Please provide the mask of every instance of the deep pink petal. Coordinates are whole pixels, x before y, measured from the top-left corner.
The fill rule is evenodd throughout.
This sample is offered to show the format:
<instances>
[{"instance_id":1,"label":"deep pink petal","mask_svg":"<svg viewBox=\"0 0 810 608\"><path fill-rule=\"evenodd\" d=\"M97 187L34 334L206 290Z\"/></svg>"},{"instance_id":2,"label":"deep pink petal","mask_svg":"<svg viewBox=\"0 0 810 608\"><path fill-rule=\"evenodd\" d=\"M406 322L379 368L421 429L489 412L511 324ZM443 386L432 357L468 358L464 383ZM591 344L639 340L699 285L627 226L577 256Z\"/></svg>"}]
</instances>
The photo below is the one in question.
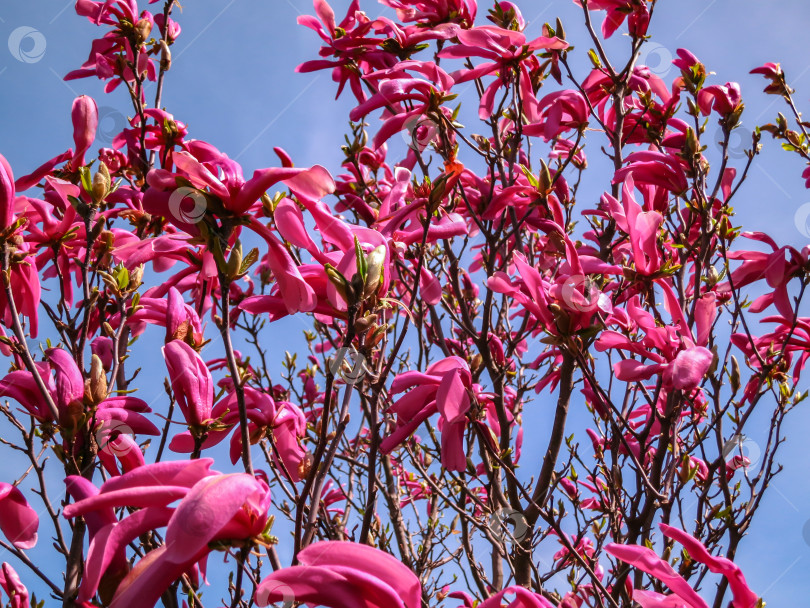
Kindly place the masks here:
<instances>
[{"instance_id":1,"label":"deep pink petal","mask_svg":"<svg viewBox=\"0 0 810 608\"><path fill-rule=\"evenodd\" d=\"M35 510L30 507L22 493L17 487L0 481L0 529L9 541L16 547L23 549L29 549L35 546L37 539L37 534L39 519Z\"/></svg>"}]
</instances>

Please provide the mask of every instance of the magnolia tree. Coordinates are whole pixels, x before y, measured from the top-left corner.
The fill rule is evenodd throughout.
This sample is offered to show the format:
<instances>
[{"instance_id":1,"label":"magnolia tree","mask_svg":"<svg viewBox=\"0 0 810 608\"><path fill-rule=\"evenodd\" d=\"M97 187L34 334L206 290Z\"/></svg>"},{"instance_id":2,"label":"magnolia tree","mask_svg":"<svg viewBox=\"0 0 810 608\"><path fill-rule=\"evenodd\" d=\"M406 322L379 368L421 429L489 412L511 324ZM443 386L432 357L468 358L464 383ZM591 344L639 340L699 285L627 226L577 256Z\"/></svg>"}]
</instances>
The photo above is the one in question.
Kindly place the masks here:
<instances>
[{"instance_id":1,"label":"magnolia tree","mask_svg":"<svg viewBox=\"0 0 810 608\"><path fill-rule=\"evenodd\" d=\"M577 0L590 48L572 49L560 20L530 38L520 7L510 1L478 6L475 0L381 0L398 18L370 18L354 0L342 19L322 0L298 22L320 38L319 57L299 66L298 72L330 71L339 95L353 100L342 166L334 175L321 166L298 167L283 149L247 179L238 163L185 128L181 108L163 108L161 96L180 29L174 0L139 8L135 0L77 1L75 12L99 27L88 60L65 79L102 78L106 93L129 96L133 115L108 149L94 146L99 117L96 101L82 94L72 107L75 146L29 173L0 157L1 350L11 369L0 382L6 424L1 449L25 458L24 470L4 470L0 493L0 545L11 555L0 571L0 583L12 606L324 606L334 608L608 608L760 608L765 602L733 561L776 473L786 416L805 396L796 388L810 353L810 319L799 314L810 275L810 246L801 251L735 225L732 205L748 204L743 184L762 147L774 138L810 164L810 138L779 64L759 66L768 93L783 98L786 114L754 131L745 155L730 155L730 142L744 109L738 84L715 78L693 53L679 48L670 82L641 64L656 0ZM279 349L278 328L289 315L307 323L306 349L298 357ZM137 390L152 381L137 373L148 357L165 369L165 397L147 405ZM744 434L755 417L771 421L755 462L744 452ZM605 178L598 201L578 196L581 183ZM143 334L166 336L161 352L150 352L134 339ZM623 54L608 55L605 39L624 33ZM29 557L38 538L53 548L47 561ZM704 152L719 132L720 158L710 166ZM585 152L612 168L591 176Z\"/></svg>"}]
</instances>

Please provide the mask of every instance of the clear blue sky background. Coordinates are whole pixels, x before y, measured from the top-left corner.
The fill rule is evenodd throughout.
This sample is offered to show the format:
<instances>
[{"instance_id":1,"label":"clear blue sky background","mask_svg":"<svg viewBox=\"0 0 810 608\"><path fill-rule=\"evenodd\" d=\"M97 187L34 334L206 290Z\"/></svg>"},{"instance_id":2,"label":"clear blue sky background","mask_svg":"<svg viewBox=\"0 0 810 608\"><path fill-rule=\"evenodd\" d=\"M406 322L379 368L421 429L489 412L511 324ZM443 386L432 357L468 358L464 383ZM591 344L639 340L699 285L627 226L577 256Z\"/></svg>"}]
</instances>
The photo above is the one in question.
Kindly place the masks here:
<instances>
[{"instance_id":1,"label":"clear blue sky background","mask_svg":"<svg viewBox=\"0 0 810 608\"><path fill-rule=\"evenodd\" d=\"M295 25L297 15L313 13L310 0L290 0L207 2L186 0L183 11L175 13L184 30L173 50L174 62L163 97L166 108L189 126L190 136L211 142L242 164L248 176L256 168L276 165L273 146L284 146L298 165L323 164L335 173L342 156L340 149L352 98L333 101L335 88L327 72L295 75L295 66L316 56L319 40L312 31ZM62 75L78 67L87 57L91 39L104 33L74 13L72 0L3 1L0 6L0 149L20 176L72 145L69 107L76 94L87 93L95 97L102 112L100 144L123 126L123 116L132 113L124 89L105 96L97 79L62 82ZM678 47L688 47L716 74L714 82L740 81L746 102L743 124L747 129L772 119L781 107L779 98L762 95L763 81L747 71L767 61L781 61L801 105L810 109L810 82L807 37L810 26L810 4L805 0L760 1L754 0L660 0L650 33L657 45L646 61L664 78L672 78L667 61ZM789 438L779 458L786 468L773 485L753 529L743 544L738 560L754 590L765 597L770 608L788 608L806 604L810 593L810 532L802 534L810 519L810 461L806 450L810 416L807 404L789 418ZM794 219L810 198L799 177L803 164L788 155L771 153L776 147L765 137L766 153L756 164L737 203L738 225L772 234L783 243L801 247L810 240ZM583 51L587 46L578 8L570 0L542 1L521 2L531 35L538 35L542 23L561 16L570 40ZM4 43L20 25L35 28L45 37L45 53L37 62L18 62ZM595 202L609 180L596 163L580 202ZM278 325L278 344L288 345L301 330L300 324ZM0 468L0 479L8 481L20 473L15 460ZM361 5L371 17L393 12L369 0ZM160 361L152 370L148 365L143 374L153 373L158 387L165 372ZM627 48L627 40L616 34L609 48ZM349 1L337 0L332 3L340 19ZM46 558L48 541L42 537L36 555ZM577 76L584 77L588 67L579 62ZM160 336L154 334L151 348L157 348ZM589 150L590 160L596 161L597 150ZM19 568L25 581L35 580ZM524 458L540 457L528 451Z\"/></svg>"}]
</instances>

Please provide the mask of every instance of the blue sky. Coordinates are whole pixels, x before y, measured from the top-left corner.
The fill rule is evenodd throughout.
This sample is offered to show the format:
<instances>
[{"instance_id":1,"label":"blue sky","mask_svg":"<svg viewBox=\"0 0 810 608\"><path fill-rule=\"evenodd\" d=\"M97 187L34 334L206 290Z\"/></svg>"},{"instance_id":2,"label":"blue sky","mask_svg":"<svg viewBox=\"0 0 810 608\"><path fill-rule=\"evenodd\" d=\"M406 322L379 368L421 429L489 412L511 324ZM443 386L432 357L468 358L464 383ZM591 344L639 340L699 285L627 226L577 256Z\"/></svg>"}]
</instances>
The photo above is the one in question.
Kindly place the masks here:
<instances>
[{"instance_id":1,"label":"blue sky","mask_svg":"<svg viewBox=\"0 0 810 608\"><path fill-rule=\"evenodd\" d=\"M316 56L319 40L311 30L295 25L297 15L313 13L309 0L203 2L188 0L175 16L184 29L173 51L174 64L167 78L163 104L189 127L190 137L207 140L243 164L247 176L255 169L277 164L272 147L284 146L298 165L322 164L336 173L352 100L348 95L334 102L335 88L327 72L294 74L295 66ZM71 145L70 105L76 94L88 93L97 100L102 118L100 140L122 127L124 116L131 113L124 89L105 96L95 78L64 83L61 77L85 61L92 39L104 32L73 12L73 1L41 0L34 2L3 2L0 6L0 41L6 41L23 26L40 32L23 42L23 52L45 52L26 63L19 50L0 45L0 148L18 176L28 172ZM781 61L801 105L810 109L810 63L807 51L807 33L810 29L810 4L805 0L783 0L779 2L712 0L661 0L650 32L655 43L646 60L664 79L674 77L667 61L678 47L687 47L715 73L713 82L740 81L746 102L743 129L771 120L782 107L779 98L762 95L763 80L747 71L767 61ZM739 561L752 587L766 598L770 608L789 608L810 595L810 579L804 573L810 564L810 533L802 534L810 518L810 464L806 449L810 417L806 407L789 418L790 434L780 458L786 469L774 483L748 539L742 545ZM803 165L796 158L779 153L765 136L766 153L757 162L737 202L738 225L773 234L780 242L801 247L810 240L806 227L795 224L810 198L799 177ZM570 40L582 51L587 47L579 11L570 0L543 2L531 0L521 3L531 34L538 35L541 24L561 16ZM596 149L588 152L596 163L581 198L597 197L605 187L609 176L599 171ZM370 16L393 12L370 0L361 3ZM616 34L607 46L620 52L627 47L626 39ZM302 328L294 322L279 329L286 340ZM349 0L332 2L339 17L343 15ZM4 481L18 472L9 469L0 473ZM577 76L584 77L588 67L579 62Z\"/></svg>"}]
</instances>

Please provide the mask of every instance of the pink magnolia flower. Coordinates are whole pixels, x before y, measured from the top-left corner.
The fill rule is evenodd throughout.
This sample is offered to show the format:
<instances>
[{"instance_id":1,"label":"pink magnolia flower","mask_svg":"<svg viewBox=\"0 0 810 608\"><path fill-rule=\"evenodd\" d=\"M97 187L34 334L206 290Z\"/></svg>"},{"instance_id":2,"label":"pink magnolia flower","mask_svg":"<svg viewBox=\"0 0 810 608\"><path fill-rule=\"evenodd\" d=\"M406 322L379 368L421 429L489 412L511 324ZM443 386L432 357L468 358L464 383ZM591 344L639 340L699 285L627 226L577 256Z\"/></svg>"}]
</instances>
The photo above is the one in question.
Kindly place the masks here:
<instances>
[{"instance_id":1,"label":"pink magnolia flower","mask_svg":"<svg viewBox=\"0 0 810 608\"><path fill-rule=\"evenodd\" d=\"M650 16L646 0L588 0L587 5L588 10L605 10L607 14L602 25L602 34L608 39L622 24L629 14L628 24L629 34L634 37L641 37L645 35L649 24ZM582 6L582 0L575 0L576 3Z\"/></svg>"},{"instance_id":2,"label":"pink magnolia flower","mask_svg":"<svg viewBox=\"0 0 810 608\"><path fill-rule=\"evenodd\" d=\"M541 136L547 142L570 130L583 130L587 125L590 112L586 99L580 92L572 90L565 90L552 92L539 100L529 116L530 123L523 127L524 135Z\"/></svg>"},{"instance_id":3,"label":"pink magnolia flower","mask_svg":"<svg viewBox=\"0 0 810 608\"><path fill-rule=\"evenodd\" d=\"M445 468L452 471L466 471L467 461L463 441L467 423L466 415L471 406L469 391L471 387L471 375L468 364L459 357L453 356L434 363L424 373L411 371L398 375L392 382L390 393L396 394L415 387L392 405L389 411L398 416L395 430L382 441L380 448L383 453L390 453L418 428L425 420L436 412L440 412L441 449L442 463Z\"/></svg>"},{"instance_id":4,"label":"pink magnolia flower","mask_svg":"<svg viewBox=\"0 0 810 608\"><path fill-rule=\"evenodd\" d=\"M444 58L460 58L481 57L489 61L471 69L462 69L452 74L456 84L476 79L483 76L497 73L499 77L487 87L481 100L479 110L479 117L484 120L488 119L492 114L497 93L513 75L516 67L519 71L519 79L525 110L530 110L533 89L530 74L525 61L540 49L556 51L566 49L569 43L556 37L541 36L529 41L523 33L505 29L495 26L480 26L469 30L460 30L457 35L460 44L442 49L438 56Z\"/></svg>"},{"instance_id":5,"label":"pink magnolia flower","mask_svg":"<svg viewBox=\"0 0 810 608\"><path fill-rule=\"evenodd\" d=\"M650 70L647 66L636 65L632 73L627 80L627 86L629 90L646 98L651 97L654 105L650 107L647 101L641 102L635 97L629 97L626 103L635 110L645 109L643 116L649 116L653 123L661 122L661 116L655 116L651 110L665 110L665 106L674 107L678 98L671 93L664 81ZM615 84L605 68L593 69L582 85L583 90L604 123L610 128L614 128L616 124L616 109L609 103L612 97L611 93L615 91ZM633 131L643 128L639 124ZM655 98L661 99L659 104ZM634 128L631 122L630 128Z\"/></svg>"},{"instance_id":6,"label":"pink magnolia flower","mask_svg":"<svg viewBox=\"0 0 810 608\"><path fill-rule=\"evenodd\" d=\"M249 181L244 180L240 166L210 145L193 145L190 141L187 145L189 150L172 154L176 172L155 168L147 174L147 181L150 187L143 196L143 209L155 215L162 215L179 228L192 235L200 234L196 224L203 220L210 207L217 215L246 215L267 189L280 181L296 193L300 200L317 201L335 189L334 181L326 169L317 165L309 169L286 167L257 170ZM276 235L254 217L249 217L249 227L265 240L269 248L267 259L289 312L310 311L315 307L315 296L311 287L306 284L287 250ZM178 192L178 179L191 183L186 192ZM191 211L180 208L183 201L190 198L195 206ZM209 200L219 200L212 206Z\"/></svg>"},{"instance_id":7,"label":"pink magnolia flower","mask_svg":"<svg viewBox=\"0 0 810 608\"><path fill-rule=\"evenodd\" d=\"M194 140L187 142L184 139L188 132L185 124L175 119L173 115L161 109L155 108L146 108L143 113L146 118L152 118L153 122L148 122L142 126L140 117L137 113L130 121L134 129L126 129L113 139L113 146L119 148L130 141L130 134L135 135L138 139L142 131L144 136L144 145L147 150L155 150L162 161L163 169L170 169L173 165L172 155L175 147L181 147L187 150L194 150L195 146L208 145L203 142ZM139 138L136 144L140 146Z\"/></svg>"},{"instance_id":8,"label":"pink magnolia flower","mask_svg":"<svg viewBox=\"0 0 810 608\"><path fill-rule=\"evenodd\" d=\"M563 160L570 158L572 163L576 168L583 169L587 168L587 157L584 152L582 146L576 147L574 142L567 139L563 139L559 138L554 141L552 149L549 155L550 160L559 158Z\"/></svg>"},{"instance_id":9,"label":"pink magnolia flower","mask_svg":"<svg viewBox=\"0 0 810 608\"><path fill-rule=\"evenodd\" d=\"M4 562L0 568L0 586L5 591L9 598L10 608L30 608L30 603L28 591L21 581L17 573L10 564Z\"/></svg>"},{"instance_id":10,"label":"pink magnolia flower","mask_svg":"<svg viewBox=\"0 0 810 608\"><path fill-rule=\"evenodd\" d=\"M188 425L196 432L200 432L204 426L211 422L211 418L214 394L214 386L210 371L205 363L196 351L185 342L175 339L167 343L163 348L163 352L174 396Z\"/></svg>"},{"instance_id":11,"label":"pink magnolia flower","mask_svg":"<svg viewBox=\"0 0 810 608\"><path fill-rule=\"evenodd\" d=\"M39 521L37 513L29 505L22 493L16 486L0 481L0 529L13 545L20 549L29 549L35 546L37 539L37 533Z\"/></svg>"},{"instance_id":12,"label":"pink magnolia flower","mask_svg":"<svg viewBox=\"0 0 810 608\"><path fill-rule=\"evenodd\" d=\"M519 31L525 30L526 22L518 6L510 1L500 0L495 3L494 8L489 10L488 19L500 27L507 29L515 29Z\"/></svg>"},{"instance_id":13,"label":"pink magnolia flower","mask_svg":"<svg viewBox=\"0 0 810 608\"><path fill-rule=\"evenodd\" d=\"M708 604L696 593L685 579L675 572L669 563L661 558L650 548L636 545L623 545L611 543L604 547L608 553L656 578L667 585L678 599L686 603L687 608L708 608ZM691 559L707 566L711 572L722 574L728 581L733 597L730 605L734 608L756 608L759 598L748 586L744 576L739 567L727 558L712 556L702 543L682 530L661 523L660 528L664 535L680 543L687 551ZM643 605L658 606L674 606L676 604L661 602L664 598L655 598L658 594L651 595L647 592L635 591L633 598ZM657 604L647 603L646 599L659 599Z\"/></svg>"},{"instance_id":14,"label":"pink magnolia flower","mask_svg":"<svg viewBox=\"0 0 810 608\"><path fill-rule=\"evenodd\" d=\"M789 90L785 81L785 77L780 64L769 62L750 71L751 74L761 74L771 82L764 90L765 93L782 95Z\"/></svg>"},{"instance_id":15,"label":"pink magnolia flower","mask_svg":"<svg viewBox=\"0 0 810 608\"><path fill-rule=\"evenodd\" d=\"M381 0L381 3L395 9L399 20L406 22L415 21L420 24L435 26L442 23L456 23L464 27L472 27L477 11L477 0Z\"/></svg>"},{"instance_id":16,"label":"pink magnolia flower","mask_svg":"<svg viewBox=\"0 0 810 608\"><path fill-rule=\"evenodd\" d=\"M294 601L331 608L356 608L361 605L368 608L419 608L421 604L421 583L413 572L391 555L380 550L357 543L338 541L322 541L308 546L297 554L298 565L278 570L265 577L258 586L255 599L258 606L266 606L275 602Z\"/></svg>"},{"instance_id":17,"label":"pink magnolia flower","mask_svg":"<svg viewBox=\"0 0 810 608\"><path fill-rule=\"evenodd\" d=\"M176 287L170 286L165 298L155 296L159 294L157 289L149 289L139 301L139 309L128 319L128 323L133 327L133 332L136 336L143 330L139 327L146 323L166 327L165 342L169 343L173 340L181 340L192 346L201 346L203 342L203 332L202 323L194 307L185 302L181 293ZM111 323L115 328L121 320L115 318Z\"/></svg>"},{"instance_id":18,"label":"pink magnolia flower","mask_svg":"<svg viewBox=\"0 0 810 608\"><path fill-rule=\"evenodd\" d=\"M786 318L792 318L794 314L788 290L788 284L792 277L806 267L810 261L810 245L800 251L790 246L779 247L771 237L761 232L744 232L741 236L763 243L770 248L771 252L749 251L735 251L728 254L729 259L743 262L731 273L731 282L726 282L718 286L718 290L724 293L730 293L731 285L738 289L764 279L770 290L756 299L751 306L752 312L761 312L772 304Z\"/></svg>"},{"instance_id":19,"label":"pink magnolia flower","mask_svg":"<svg viewBox=\"0 0 810 608\"><path fill-rule=\"evenodd\" d=\"M505 272L499 271L489 278L487 284L493 291L510 295L523 306L525 312L539 321L541 329L553 335L563 335L590 327L592 319L597 312L609 313L612 308L609 297L598 289L595 283L588 276L592 274L614 274L620 272L620 267L607 264L595 257L579 253L576 246L558 224L550 220L538 220L534 223L549 235L546 239L548 249L559 247L555 244L562 240L560 255L565 257L553 277L549 278L530 265L522 254L514 254L515 279L511 279ZM558 307L558 312L551 308L552 303Z\"/></svg>"},{"instance_id":20,"label":"pink magnolia flower","mask_svg":"<svg viewBox=\"0 0 810 608\"><path fill-rule=\"evenodd\" d=\"M701 65L701 63L697 57L687 49L679 48L676 52L677 57L671 62L683 72L690 72L693 67Z\"/></svg>"},{"instance_id":21,"label":"pink magnolia flower","mask_svg":"<svg viewBox=\"0 0 810 608\"><path fill-rule=\"evenodd\" d=\"M773 330L762 335L750 337L747 333L736 333L731 336L730 341L742 351L751 367L758 370L769 369L771 374L783 374L775 368L776 359L783 355L787 368L791 365L796 355L796 361L793 371L793 382L797 383L810 356L810 320L806 317L785 317L780 314L763 318L761 323L774 323L778 326ZM758 376L752 376L745 390L745 399L750 400L762 389Z\"/></svg>"},{"instance_id":22,"label":"pink magnolia flower","mask_svg":"<svg viewBox=\"0 0 810 608\"><path fill-rule=\"evenodd\" d=\"M426 42L432 40L446 40L454 37L458 29L458 25L449 23L440 24L435 27L429 28L419 24L404 26L384 16L379 16L372 24L375 34L383 37L384 41L381 45L386 51L402 53L403 55L423 50Z\"/></svg>"},{"instance_id":23,"label":"pink magnolia flower","mask_svg":"<svg viewBox=\"0 0 810 608\"><path fill-rule=\"evenodd\" d=\"M647 184L658 186L676 194L683 194L688 189L688 182L680 162L672 156L661 152L651 151L644 151L631 153L626 159L627 166L615 172L613 183L623 182L627 176L632 176L636 184Z\"/></svg>"},{"instance_id":24,"label":"pink magnolia flower","mask_svg":"<svg viewBox=\"0 0 810 608\"><path fill-rule=\"evenodd\" d=\"M334 190L334 182L327 170L317 164L311 168L276 167L256 170L250 180L245 181L240 165L212 146L203 142L187 142L188 151L180 151L173 154L174 172L164 169L152 169L147 175L147 182L150 186L143 198L144 209L151 213L162 215L181 229L193 235L199 233L194 224L202 219L203 214L195 212L184 214L172 209L170 199L178 187L178 177L189 182L195 188L219 199L225 211L238 215L245 214L269 188L281 181L297 194L309 200L319 200Z\"/></svg>"},{"instance_id":25,"label":"pink magnolia flower","mask_svg":"<svg viewBox=\"0 0 810 608\"><path fill-rule=\"evenodd\" d=\"M783 76L783 72L779 63L768 62L759 67L755 68L750 71L751 74L762 74L768 78L773 79Z\"/></svg>"},{"instance_id":26,"label":"pink magnolia flower","mask_svg":"<svg viewBox=\"0 0 810 608\"><path fill-rule=\"evenodd\" d=\"M648 379L663 370L664 376L664 385L683 390L690 390L696 388L701 382L713 359L713 353L704 347L690 347L678 352L674 360L667 364L644 365L634 360L628 359L618 363L614 367L618 379L626 381L634 381Z\"/></svg>"},{"instance_id":27,"label":"pink magnolia flower","mask_svg":"<svg viewBox=\"0 0 810 608\"><path fill-rule=\"evenodd\" d=\"M601 199L606 215L616 221L617 226L629 236L630 243L632 250L632 260L638 273L647 276L653 275L661 268L662 261L658 248L657 237L664 220L662 214L656 211L642 211L642 207L636 202L633 193L634 185L633 178L628 174L622 187L622 204L606 192Z\"/></svg>"},{"instance_id":28,"label":"pink magnolia flower","mask_svg":"<svg viewBox=\"0 0 810 608\"><path fill-rule=\"evenodd\" d=\"M723 86L719 85L715 85L703 88L698 93L697 102L702 114L709 115L712 109L723 117L726 117L739 110L742 104L742 100L739 83L730 82Z\"/></svg>"},{"instance_id":29,"label":"pink magnolia flower","mask_svg":"<svg viewBox=\"0 0 810 608\"><path fill-rule=\"evenodd\" d=\"M139 76L145 74L149 80L156 80L157 72L150 54L160 53L159 46L150 48L145 45L156 19L150 12L144 11L139 14L136 0L77 0L75 8L78 15L87 17L90 22L96 25L110 25L115 27L92 42L90 55L80 69L72 71L65 76L64 80L70 80L93 76L103 80L110 80L105 87L105 92L110 92L123 82L132 83ZM170 33L176 36L181 29L170 21ZM163 20L161 14L160 25L163 30ZM120 61L120 57L125 57L127 61ZM130 66L135 66L136 74ZM137 46L133 48L133 39Z\"/></svg>"},{"instance_id":30,"label":"pink magnolia flower","mask_svg":"<svg viewBox=\"0 0 810 608\"><path fill-rule=\"evenodd\" d=\"M308 15L298 17L298 23L315 31L325 43L318 53L322 57L334 57L334 59L322 59L305 62L296 68L296 72L304 73L331 68L333 81L339 84L336 98L340 96L347 82L359 104L366 100L361 75L370 71L391 67L396 60L382 50L375 49L380 40L368 36L373 26L371 19L359 8L359 0L352 0L345 17L340 23L336 23L334 12L325 0L314 0L314 7L318 18Z\"/></svg>"},{"instance_id":31,"label":"pink magnolia flower","mask_svg":"<svg viewBox=\"0 0 810 608\"><path fill-rule=\"evenodd\" d=\"M609 330L602 332L594 345L597 351L603 352L610 349L628 350L654 362L649 364L629 357L614 364L614 372L617 378L626 382L646 380L657 374L662 374L663 387L691 391L699 386L714 358L713 352L703 346L696 346L690 329L674 293L669 285L658 281L674 324L661 327L657 325L652 314L642 308L638 296L633 296L627 304L626 311L632 323L646 333L641 341L634 341L617 331Z\"/></svg>"},{"instance_id":32,"label":"pink magnolia flower","mask_svg":"<svg viewBox=\"0 0 810 608\"><path fill-rule=\"evenodd\" d=\"M295 482L301 479L301 469L306 457L306 451L301 444L301 440L306 434L306 419L299 407L286 401L276 402L270 394L245 386L244 392L248 422L248 432L251 442L255 442L266 436L272 439L275 449L271 453L277 468L281 474ZM201 447L207 449L218 444L230 434L236 426L237 430L232 436L230 453L231 461L235 463L241 456L241 434L238 429L240 419L236 394L232 389L232 382L228 381L230 391L213 409L210 414L210 419L217 422L217 428L208 431L206 438ZM187 431L173 437L169 447L173 452L190 453L194 450L195 445L192 433Z\"/></svg>"},{"instance_id":33,"label":"pink magnolia flower","mask_svg":"<svg viewBox=\"0 0 810 608\"><path fill-rule=\"evenodd\" d=\"M89 601L95 594L103 575L115 560L124 555L128 544L146 531L166 527L165 543L142 558L119 584L110 605L116 608L136 605L148 608L154 605L168 586L209 554L212 541L244 541L261 535L266 524L270 497L269 489L264 482L246 474L223 475L210 471L211 458L190 461L157 463L140 467L104 483L99 490L78 476L69 477L66 482L90 487L84 490L85 497L65 507L63 513L66 518L84 516L91 528L91 541L79 594L78 601ZM137 511L119 521L112 510L121 507L141 507ZM180 499L176 508L167 506Z\"/></svg>"},{"instance_id":34,"label":"pink magnolia flower","mask_svg":"<svg viewBox=\"0 0 810 608\"><path fill-rule=\"evenodd\" d=\"M57 422L65 432L65 441L67 446L78 422L84 420L85 412L93 412L86 422L97 425L93 430L97 432L106 429L111 433L123 425L136 434L160 435L160 430L142 414L152 411L143 400L127 395L113 395L96 404L85 404L85 384L81 372L70 354L59 347L46 350L48 361L37 364L41 376L57 407L59 420L55 421L42 396L32 374L25 370L12 371L0 381L0 396L11 397L20 403L28 413L41 422Z\"/></svg>"},{"instance_id":35,"label":"pink magnolia flower","mask_svg":"<svg viewBox=\"0 0 810 608\"><path fill-rule=\"evenodd\" d=\"M350 114L351 120L356 122L377 109L386 108L384 123L374 138L374 147L378 148L392 136L411 124L415 124L441 101L448 94L454 83L450 75L433 63L410 60L401 62L391 68L374 72L366 76L366 80L375 84L377 93L353 109ZM409 71L417 72L421 77L410 76ZM394 108L397 112L392 114L387 108Z\"/></svg>"}]
</instances>

